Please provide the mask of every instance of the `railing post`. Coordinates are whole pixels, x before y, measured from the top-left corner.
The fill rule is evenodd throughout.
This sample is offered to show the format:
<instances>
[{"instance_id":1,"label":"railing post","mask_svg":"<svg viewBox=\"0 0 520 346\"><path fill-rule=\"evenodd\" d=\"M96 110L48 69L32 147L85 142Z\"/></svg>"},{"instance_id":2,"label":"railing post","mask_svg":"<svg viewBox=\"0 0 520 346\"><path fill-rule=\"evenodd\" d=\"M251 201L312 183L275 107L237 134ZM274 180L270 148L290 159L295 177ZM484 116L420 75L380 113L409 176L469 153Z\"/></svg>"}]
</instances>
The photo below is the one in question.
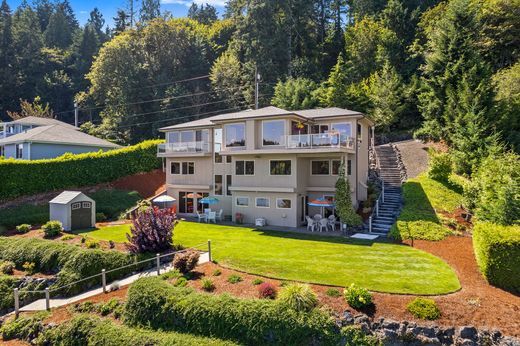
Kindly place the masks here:
<instances>
[{"instance_id":1,"label":"railing post","mask_svg":"<svg viewBox=\"0 0 520 346\"><path fill-rule=\"evenodd\" d=\"M156 255L156 261L157 271L157 275L160 275L160 255L158 252Z\"/></svg>"},{"instance_id":2,"label":"railing post","mask_svg":"<svg viewBox=\"0 0 520 346\"><path fill-rule=\"evenodd\" d=\"M372 233L372 216L370 216L369 219L369 233Z\"/></svg>"},{"instance_id":3,"label":"railing post","mask_svg":"<svg viewBox=\"0 0 520 346\"><path fill-rule=\"evenodd\" d=\"M106 270L104 269L103 268L101 273L102 279L102 283L103 293L107 293L106 286Z\"/></svg>"},{"instance_id":4,"label":"railing post","mask_svg":"<svg viewBox=\"0 0 520 346\"><path fill-rule=\"evenodd\" d=\"M19 315L19 290L18 288L14 288L14 301L15 317L17 318Z\"/></svg>"},{"instance_id":5,"label":"railing post","mask_svg":"<svg viewBox=\"0 0 520 346\"><path fill-rule=\"evenodd\" d=\"M45 300L46 310L49 311L50 309L50 295L49 288L45 288Z\"/></svg>"},{"instance_id":6,"label":"railing post","mask_svg":"<svg viewBox=\"0 0 520 346\"><path fill-rule=\"evenodd\" d=\"M376 202L376 215L378 218L379 214L379 199L377 199Z\"/></svg>"},{"instance_id":7,"label":"railing post","mask_svg":"<svg viewBox=\"0 0 520 346\"><path fill-rule=\"evenodd\" d=\"M207 241L208 249L208 254L209 262L213 261L212 260L211 245L211 240L209 240Z\"/></svg>"},{"instance_id":8,"label":"railing post","mask_svg":"<svg viewBox=\"0 0 520 346\"><path fill-rule=\"evenodd\" d=\"M381 179L382 183L382 201L384 204L384 198L385 190L384 179Z\"/></svg>"}]
</instances>

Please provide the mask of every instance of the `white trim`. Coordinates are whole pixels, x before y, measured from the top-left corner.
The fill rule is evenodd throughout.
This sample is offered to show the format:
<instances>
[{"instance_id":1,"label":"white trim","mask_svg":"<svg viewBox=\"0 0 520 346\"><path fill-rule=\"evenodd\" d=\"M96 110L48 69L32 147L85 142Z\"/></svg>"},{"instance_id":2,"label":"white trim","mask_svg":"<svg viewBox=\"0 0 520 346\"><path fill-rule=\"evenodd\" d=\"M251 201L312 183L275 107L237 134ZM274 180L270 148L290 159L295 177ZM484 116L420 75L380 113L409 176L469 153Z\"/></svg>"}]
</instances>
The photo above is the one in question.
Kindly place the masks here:
<instances>
[{"instance_id":1,"label":"white trim","mask_svg":"<svg viewBox=\"0 0 520 346\"><path fill-rule=\"evenodd\" d=\"M81 202L82 209L83 208L90 208L92 207L92 203L91 202L83 201L85 202Z\"/></svg>"},{"instance_id":2,"label":"white trim","mask_svg":"<svg viewBox=\"0 0 520 346\"><path fill-rule=\"evenodd\" d=\"M256 172L256 164L254 159L252 160L236 160L234 161L235 165L234 165L233 175L238 176L247 176L252 177L250 176L255 176ZM236 168L237 162L244 162L244 174L237 174L236 172ZM246 162L253 162L253 174L246 174Z\"/></svg>"},{"instance_id":3,"label":"white trim","mask_svg":"<svg viewBox=\"0 0 520 346\"><path fill-rule=\"evenodd\" d=\"M270 208L270 203L271 201L269 197L255 197L255 207L258 208L262 208L266 209ZM257 204L258 199L264 199L268 201L268 206L258 206L258 202Z\"/></svg>"},{"instance_id":4,"label":"white trim","mask_svg":"<svg viewBox=\"0 0 520 346\"><path fill-rule=\"evenodd\" d=\"M285 147L286 143L286 127L287 123L286 119L272 119L270 120L262 120L261 125L261 147ZM264 124L270 122L282 122L283 124L283 132L280 144L269 144L265 145L264 142Z\"/></svg>"},{"instance_id":5,"label":"white trim","mask_svg":"<svg viewBox=\"0 0 520 346\"><path fill-rule=\"evenodd\" d=\"M293 199L287 198L276 198L276 204L275 202L276 209L285 210L292 209L292 205L293 205L292 200ZM291 205L289 208L282 208L278 207L278 201L281 200L288 200L290 201L290 205ZM302 196L300 197L304 197L306 196Z\"/></svg>"},{"instance_id":6,"label":"white trim","mask_svg":"<svg viewBox=\"0 0 520 346\"><path fill-rule=\"evenodd\" d=\"M236 196L235 199L235 206L237 207L248 208L249 206L249 200L250 200L248 196ZM246 198L247 200L247 205L240 205L237 203L239 198Z\"/></svg>"},{"instance_id":7,"label":"white trim","mask_svg":"<svg viewBox=\"0 0 520 346\"><path fill-rule=\"evenodd\" d=\"M326 159L322 160L310 160L310 175L313 176L330 176L331 174L331 163L329 159ZM328 162L329 166L328 169L328 173L326 174L313 174L312 169L313 168L312 165L313 162Z\"/></svg>"},{"instance_id":8,"label":"white trim","mask_svg":"<svg viewBox=\"0 0 520 346\"><path fill-rule=\"evenodd\" d=\"M292 171L293 162L292 158L290 159L269 159L269 163L268 170L269 176L284 177L289 177L293 175L293 169ZM271 162L274 161L290 161L291 163L291 165L290 174L286 175L287 174L271 174Z\"/></svg>"},{"instance_id":9,"label":"white trim","mask_svg":"<svg viewBox=\"0 0 520 346\"><path fill-rule=\"evenodd\" d=\"M81 208L81 202L74 202L76 203L72 203L71 206L71 210L76 210Z\"/></svg>"}]
</instances>

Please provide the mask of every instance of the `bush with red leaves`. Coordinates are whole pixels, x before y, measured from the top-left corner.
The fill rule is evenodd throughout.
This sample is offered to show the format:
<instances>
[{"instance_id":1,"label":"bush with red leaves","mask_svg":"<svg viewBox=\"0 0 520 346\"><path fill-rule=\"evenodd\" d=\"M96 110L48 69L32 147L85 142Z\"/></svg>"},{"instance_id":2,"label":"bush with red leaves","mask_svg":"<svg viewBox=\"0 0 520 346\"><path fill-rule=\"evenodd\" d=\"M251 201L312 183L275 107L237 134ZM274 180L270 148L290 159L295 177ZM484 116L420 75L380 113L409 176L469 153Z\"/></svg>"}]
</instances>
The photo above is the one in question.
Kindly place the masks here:
<instances>
[{"instance_id":1,"label":"bush with red leaves","mask_svg":"<svg viewBox=\"0 0 520 346\"><path fill-rule=\"evenodd\" d=\"M276 288L273 284L266 282L265 282L258 286L258 294L259 298L270 299L274 299L276 298L277 292Z\"/></svg>"},{"instance_id":2,"label":"bush with red leaves","mask_svg":"<svg viewBox=\"0 0 520 346\"><path fill-rule=\"evenodd\" d=\"M151 252L156 253L171 249L173 244L173 233L176 216L170 210L154 208L146 208L148 209L138 211L136 217L132 220L131 233L126 235L129 242L128 248L130 252L135 253Z\"/></svg>"}]
</instances>

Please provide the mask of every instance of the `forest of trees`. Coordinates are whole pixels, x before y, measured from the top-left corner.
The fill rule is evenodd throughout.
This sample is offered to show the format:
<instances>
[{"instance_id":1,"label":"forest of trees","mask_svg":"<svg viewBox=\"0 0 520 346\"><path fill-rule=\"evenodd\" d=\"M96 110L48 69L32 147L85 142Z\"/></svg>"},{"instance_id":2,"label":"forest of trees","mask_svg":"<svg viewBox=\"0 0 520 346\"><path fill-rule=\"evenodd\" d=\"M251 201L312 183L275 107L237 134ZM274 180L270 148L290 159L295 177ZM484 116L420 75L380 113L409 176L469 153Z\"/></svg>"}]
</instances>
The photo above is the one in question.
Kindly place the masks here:
<instances>
[{"instance_id":1,"label":"forest of trees","mask_svg":"<svg viewBox=\"0 0 520 346\"><path fill-rule=\"evenodd\" d=\"M157 129L163 126L254 106L255 70L260 74L260 105L271 104L288 109L336 106L362 111L376 121L378 133L389 137L413 133L416 137L444 141L451 147L459 172L470 174L492 148L520 150L520 0L230 0L220 18L212 5L192 5L186 18L173 19L169 13L161 13L159 0L141 0L139 12L133 7L119 10L112 29L106 27L102 14L94 8L86 25L80 27L67 0L54 3L47 0L36 0L31 4L24 2L14 11L3 0L0 11L0 116L6 120L8 111L19 111L21 101L38 99L49 105L59 119L72 122L74 100L80 104L80 122L85 131L122 143L134 143L147 138L158 137Z\"/></svg>"}]
</instances>

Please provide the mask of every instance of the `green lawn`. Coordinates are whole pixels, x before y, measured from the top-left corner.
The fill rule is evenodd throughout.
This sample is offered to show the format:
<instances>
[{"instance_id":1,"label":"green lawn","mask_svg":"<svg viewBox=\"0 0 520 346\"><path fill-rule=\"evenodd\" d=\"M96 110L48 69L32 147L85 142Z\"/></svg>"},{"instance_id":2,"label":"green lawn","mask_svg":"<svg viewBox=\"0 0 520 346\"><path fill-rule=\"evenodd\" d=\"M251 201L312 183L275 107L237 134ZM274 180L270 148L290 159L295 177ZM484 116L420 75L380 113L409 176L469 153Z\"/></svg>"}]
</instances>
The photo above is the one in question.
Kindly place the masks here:
<instances>
[{"instance_id":1,"label":"green lawn","mask_svg":"<svg viewBox=\"0 0 520 346\"><path fill-rule=\"evenodd\" d=\"M347 285L353 282L374 291L416 294L440 294L456 291L461 287L454 272L445 262L430 254L407 246L387 243L374 243L361 241L347 242L341 238L322 237L293 233L257 231L252 228L211 225L187 222L182 222L175 228L174 242L187 247L197 245L211 239L213 248L213 258L223 265L250 273L283 279L341 286ZM92 238L117 241L124 241L129 226L112 226L89 232L82 233Z\"/></svg>"},{"instance_id":2,"label":"green lawn","mask_svg":"<svg viewBox=\"0 0 520 346\"><path fill-rule=\"evenodd\" d=\"M412 234L414 239L437 240L441 240L453 233L450 229L444 225L439 217L439 211L453 212L461 203L462 198L461 194L442 183L429 178L424 172L416 178L407 180L403 185L403 190L404 206L398 219L396 224L390 229L390 236L396 239L409 239Z\"/></svg>"}]
</instances>

